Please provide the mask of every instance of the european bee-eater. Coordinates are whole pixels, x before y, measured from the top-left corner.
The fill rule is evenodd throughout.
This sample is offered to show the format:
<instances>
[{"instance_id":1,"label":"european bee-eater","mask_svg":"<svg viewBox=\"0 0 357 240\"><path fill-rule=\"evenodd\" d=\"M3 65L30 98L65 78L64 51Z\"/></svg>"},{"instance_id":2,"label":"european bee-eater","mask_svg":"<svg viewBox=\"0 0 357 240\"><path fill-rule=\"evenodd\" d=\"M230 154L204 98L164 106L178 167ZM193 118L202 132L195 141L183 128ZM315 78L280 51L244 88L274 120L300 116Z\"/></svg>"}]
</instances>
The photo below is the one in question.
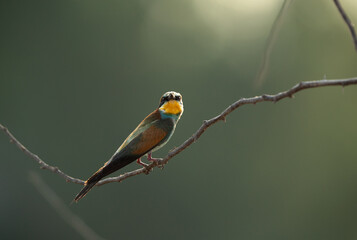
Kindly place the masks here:
<instances>
[{"instance_id":1,"label":"european bee-eater","mask_svg":"<svg viewBox=\"0 0 357 240\"><path fill-rule=\"evenodd\" d=\"M111 158L95 173L85 182L85 186L83 188L77 195L74 200L77 202L84 197L94 185L104 177L116 171L137 160L137 164L146 165L141 162L141 157L147 153L148 161L155 161L156 159L151 157L151 153L157 150L167 143L173 134L177 124L184 110L181 94L174 91L166 92L162 97L161 96L159 107L145 118L125 140Z\"/></svg>"}]
</instances>

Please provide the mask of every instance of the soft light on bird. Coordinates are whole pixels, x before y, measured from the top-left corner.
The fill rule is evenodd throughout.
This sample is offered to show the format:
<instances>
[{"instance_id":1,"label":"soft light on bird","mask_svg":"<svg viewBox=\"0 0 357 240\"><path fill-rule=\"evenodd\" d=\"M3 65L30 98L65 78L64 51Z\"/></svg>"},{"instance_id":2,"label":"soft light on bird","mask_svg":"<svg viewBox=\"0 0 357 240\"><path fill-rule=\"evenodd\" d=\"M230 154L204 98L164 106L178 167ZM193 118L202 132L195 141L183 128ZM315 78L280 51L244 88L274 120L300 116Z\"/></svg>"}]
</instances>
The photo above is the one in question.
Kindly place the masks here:
<instances>
[{"instance_id":1,"label":"soft light on bird","mask_svg":"<svg viewBox=\"0 0 357 240\"><path fill-rule=\"evenodd\" d=\"M161 97L159 107L146 117L125 140L111 158L95 173L85 182L85 186L83 188L76 196L74 200L77 202L85 196L90 190L98 182L104 177L116 171L137 160L137 163L141 165L145 165L140 158L146 154L149 161L157 161L157 159L151 157L152 152L156 151L167 143L173 134L177 124L184 110L181 94L173 91L167 92Z\"/></svg>"}]
</instances>

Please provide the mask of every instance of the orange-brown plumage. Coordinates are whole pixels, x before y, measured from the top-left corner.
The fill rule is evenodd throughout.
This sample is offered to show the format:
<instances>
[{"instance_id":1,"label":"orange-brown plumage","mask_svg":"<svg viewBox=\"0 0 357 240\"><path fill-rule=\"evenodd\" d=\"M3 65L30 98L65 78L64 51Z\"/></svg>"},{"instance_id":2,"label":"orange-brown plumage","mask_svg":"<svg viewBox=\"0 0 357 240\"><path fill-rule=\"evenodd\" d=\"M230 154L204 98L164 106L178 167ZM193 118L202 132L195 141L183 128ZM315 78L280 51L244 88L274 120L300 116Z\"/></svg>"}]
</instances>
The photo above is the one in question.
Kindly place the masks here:
<instances>
[{"instance_id":1,"label":"orange-brown plumage","mask_svg":"<svg viewBox=\"0 0 357 240\"><path fill-rule=\"evenodd\" d=\"M142 155L146 153L150 150L155 146L156 146L164 139L167 134L164 130L153 125L154 126L149 127L145 132L143 132L139 142L138 143L136 147L137 148L132 151L132 154L137 155Z\"/></svg>"}]
</instances>

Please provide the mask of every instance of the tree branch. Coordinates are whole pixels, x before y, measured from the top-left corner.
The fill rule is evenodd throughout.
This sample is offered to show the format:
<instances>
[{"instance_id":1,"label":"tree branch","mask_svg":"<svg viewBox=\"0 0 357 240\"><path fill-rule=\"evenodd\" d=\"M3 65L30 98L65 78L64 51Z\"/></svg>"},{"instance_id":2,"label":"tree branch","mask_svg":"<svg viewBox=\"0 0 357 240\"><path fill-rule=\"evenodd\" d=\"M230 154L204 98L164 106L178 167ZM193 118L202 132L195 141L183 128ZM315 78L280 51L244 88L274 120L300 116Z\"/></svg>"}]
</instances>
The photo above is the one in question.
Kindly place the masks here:
<instances>
[{"instance_id":1,"label":"tree branch","mask_svg":"<svg viewBox=\"0 0 357 240\"><path fill-rule=\"evenodd\" d=\"M260 86L264 81L269 68L270 61L270 56L278 34L280 30L282 23L283 18L287 11L293 0L284 0L283 4L278 14L275 19L266 42L264 53L262 59L261 64L254 82L255 86ZM340 4L339 0L333 0L337 8L348 27L351 33L351 34L355 49L357 52L357 38L355 28L354 30L354 25Z\"/></svg>"},{"instance_id":2,"label":"tree branch","mask_svg":"<svg viewBox=\"0 0 357 240\"><path fill-rule=\"evenodd\" d=\"M356 33L354 27L354 25L342 7L339 1L340 0L334 0L334 2L341 15L348 27L351 33L353 42L355 47L356 52L357 50L357 38Z\"/></svg>"},{"instance_id":3,"label":"tree branch","mask_svg":"<svg viewBox=\"0 0 357 240\"><path fill-rule=\"evenodd\" d=\"M166 157L145 167L129 172L128 172L116 177L110 177L100 181L95 185L98 186L113 182L120 182L126 179L143 173L148 174L153 168L163 166L172 158L177 155L199 139L206 130L220 120L225 121L226 118L231 112L244 105L250 104L254 104L262 102L277 102L285 98L292 98L294 94L306 89L329 86L342 86L357 85L357 77L348 79L322 80L301 82L290 89L273 95L268 95L266 94L249 98L242 98L230 105L220 114L208 120L204 120L202 125L200 127L194 134L178 147L170 151ZM84 185L84 181L80 179L74 178L66 174L56 167L47 164L36 155L31 152L18 141L10 132L7 128L0 124L0 129L10 138L10 142L14 143L18 148L37 162L42 169L46 169L59 175L69 182L80 184Z\"/></svg>"},{"instance_id":4,"label":"tree branch","mask_svg":"<svg viewBox=\"0 0 357 240\"><path fill-rule=\"evenodd\" d=\"M268 38L266 42L266 46L264 52L261 64L257 75L254 81L255 86L260 86L263 82L266 76L269 66L270 61L269 61L272 50L281 27L283 18L293 0L284 0L283 4L271 28Z\"/></svg>"},{"instance_id":5,"label":"tree branch","mask_svg":"<svg viewBox=\"0 0 357 240\"><path fill-rule=\"evenodd\" d=\"M41 159L35 154L30 151L16 139L8 129L1 124L0 125L0 129L10 138L10 142L13 143L22 151L27 155L33 159L39 164L41 169L45 169L55 173L59 175L64 178L67 182L71 182L84 185L84 181L80 179L74 178L68 175L63 172L57 167L49 165Z\"/></svg>"}]
</instances>

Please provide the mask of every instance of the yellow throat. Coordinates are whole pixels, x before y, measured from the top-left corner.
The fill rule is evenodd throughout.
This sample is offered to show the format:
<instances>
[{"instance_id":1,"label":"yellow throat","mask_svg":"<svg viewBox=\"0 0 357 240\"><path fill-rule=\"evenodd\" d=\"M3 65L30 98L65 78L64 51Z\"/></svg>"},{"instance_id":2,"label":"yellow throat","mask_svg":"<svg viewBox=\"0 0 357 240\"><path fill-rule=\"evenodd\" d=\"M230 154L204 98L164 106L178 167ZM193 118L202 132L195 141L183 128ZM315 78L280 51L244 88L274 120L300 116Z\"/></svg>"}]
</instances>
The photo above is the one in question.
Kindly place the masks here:
<instances>
[{"instance_id":1,"label":"yellow throat","mask_svg":"<svg viewBox=\"0 0 357 240\"><path fill-rule=\"evenodd\" d=\"M174 100L170 100L160 107L160 110L162 110L167 114L180 114L182 111L182 107L178 101Z\"/></svg>"}]
</instances>

